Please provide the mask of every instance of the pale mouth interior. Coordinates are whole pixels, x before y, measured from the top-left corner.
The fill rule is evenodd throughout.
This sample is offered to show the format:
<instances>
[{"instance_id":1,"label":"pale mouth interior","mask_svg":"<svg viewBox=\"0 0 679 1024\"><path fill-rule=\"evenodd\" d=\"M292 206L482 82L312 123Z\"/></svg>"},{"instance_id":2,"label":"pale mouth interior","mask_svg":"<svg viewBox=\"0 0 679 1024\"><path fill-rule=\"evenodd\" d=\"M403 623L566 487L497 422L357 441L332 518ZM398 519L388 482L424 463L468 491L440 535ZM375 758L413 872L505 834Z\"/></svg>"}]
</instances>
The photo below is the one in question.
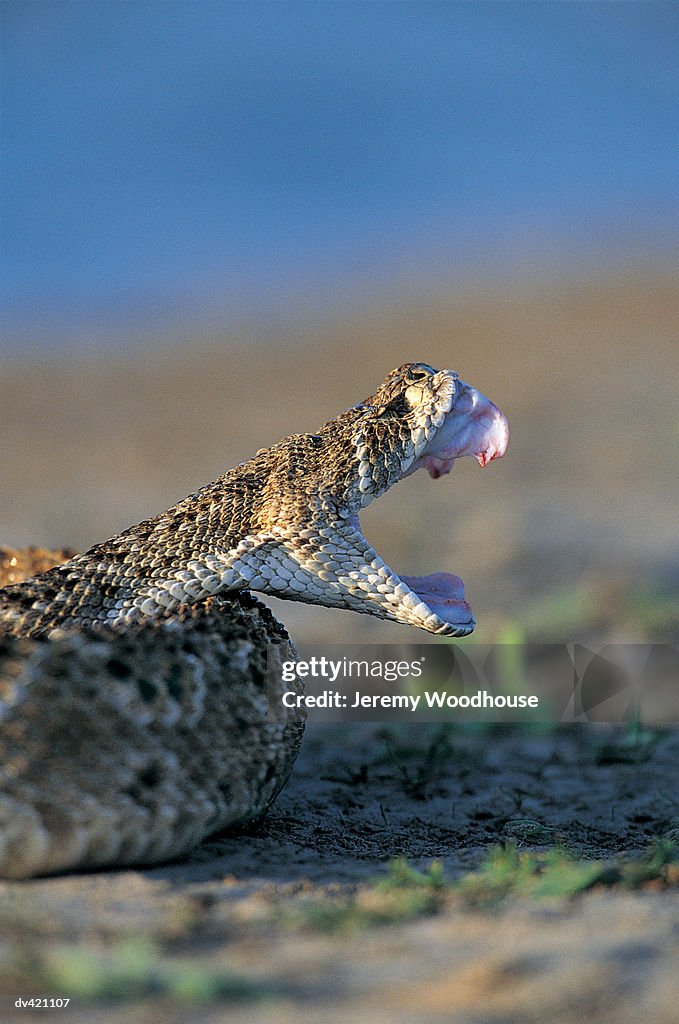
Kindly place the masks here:
<instances>
[{"instance_id":1,"label":"pale mouth interior","mask_svg":"<svg viewBox=\"0 0 679 1024\"><path fill-rule=\"evenodd\" d=\"M461 627L469 625L469 633L475 627L475 620L470 606L464 598L464 585L461 578L451 573L438 572L427 576L420 577L400 576L401 580L422 599L432 612L448 624Z\"/></svg>"}]
</instances>

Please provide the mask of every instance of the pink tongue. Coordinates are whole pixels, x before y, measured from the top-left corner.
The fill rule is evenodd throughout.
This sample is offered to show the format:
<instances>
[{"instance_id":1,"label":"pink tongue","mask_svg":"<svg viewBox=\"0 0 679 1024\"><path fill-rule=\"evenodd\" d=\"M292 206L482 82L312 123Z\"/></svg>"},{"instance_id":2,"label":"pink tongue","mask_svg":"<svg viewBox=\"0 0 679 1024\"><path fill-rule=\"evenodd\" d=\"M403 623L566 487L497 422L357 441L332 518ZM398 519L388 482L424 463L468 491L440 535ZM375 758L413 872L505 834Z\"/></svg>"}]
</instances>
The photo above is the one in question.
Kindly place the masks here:
<instances>
[{"instance_id":1,"label":"pink tongue","mask_svg":"<svg viewBox=\"0 0 679 1024\"><path fill-rule=\"evenodd\" d=\"M464 584L460 577L452 574L439 572L423 577L416 577L400 576L401 580L409 587L444 621L452 625L462 625L474 621L470 606L464 599Z\"/></svg>"}]
</instances>

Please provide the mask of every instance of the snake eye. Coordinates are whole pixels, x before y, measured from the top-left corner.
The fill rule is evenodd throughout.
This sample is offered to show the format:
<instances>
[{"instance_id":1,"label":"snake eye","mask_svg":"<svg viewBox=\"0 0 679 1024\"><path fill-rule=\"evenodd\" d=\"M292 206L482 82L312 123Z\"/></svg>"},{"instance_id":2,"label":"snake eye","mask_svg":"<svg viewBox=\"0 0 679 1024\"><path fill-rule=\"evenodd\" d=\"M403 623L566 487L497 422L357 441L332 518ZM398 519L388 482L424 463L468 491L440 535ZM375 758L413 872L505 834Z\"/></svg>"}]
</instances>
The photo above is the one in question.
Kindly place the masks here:
<instances>
[{"instance_id":1,"label":"snake eye","mask_svg":"<svg viewBox=\"0 0 679 1024\"><path fill-rule=\"evenodd\" d=\"M411 382L420 380L432 375L436 372L432 367L427 364L421 363L414 363L409 369L409 373L408 375Z\"/></svg>"}]
</instances>

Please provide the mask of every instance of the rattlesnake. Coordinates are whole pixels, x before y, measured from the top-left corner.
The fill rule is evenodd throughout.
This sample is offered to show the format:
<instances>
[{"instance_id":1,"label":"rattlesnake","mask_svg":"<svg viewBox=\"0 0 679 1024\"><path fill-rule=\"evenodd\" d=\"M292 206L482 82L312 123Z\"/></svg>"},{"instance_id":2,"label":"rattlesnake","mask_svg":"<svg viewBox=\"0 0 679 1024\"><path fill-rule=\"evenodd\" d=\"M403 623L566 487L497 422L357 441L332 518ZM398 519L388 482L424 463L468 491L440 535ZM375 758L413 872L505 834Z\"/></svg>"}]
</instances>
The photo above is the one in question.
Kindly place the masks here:
<instances>
[{"instance_id":1,"label":"rattlesnake","mask_svg":"<svg viewBox=\"0 0 679 1024\"><path fill-rule=\"evenodd\" d=\"M284 630L249 591L362 612L408 624L442 636L466 636L476 626L459 578L444 572L425 577L398 577L381 559L359 531L358 512L399 480L422 466L435 478L448 472L457 458L472 454L482 466L504 454L508 440L507 421L499 409L450 370L437 371L424 363L408 363L389 373L375 393L310 434L291 435L161 513L39 575L0 589L0 629L5 633L0 682L5 699L1 721L4 771L0 783L0 875L19 877L77 867L156 862L185 852L214 830L261 815L285 781L299 746L302 724L296 714L267 717L263 656L281 659L295 655Z\"/></svg>"}]
</instances>

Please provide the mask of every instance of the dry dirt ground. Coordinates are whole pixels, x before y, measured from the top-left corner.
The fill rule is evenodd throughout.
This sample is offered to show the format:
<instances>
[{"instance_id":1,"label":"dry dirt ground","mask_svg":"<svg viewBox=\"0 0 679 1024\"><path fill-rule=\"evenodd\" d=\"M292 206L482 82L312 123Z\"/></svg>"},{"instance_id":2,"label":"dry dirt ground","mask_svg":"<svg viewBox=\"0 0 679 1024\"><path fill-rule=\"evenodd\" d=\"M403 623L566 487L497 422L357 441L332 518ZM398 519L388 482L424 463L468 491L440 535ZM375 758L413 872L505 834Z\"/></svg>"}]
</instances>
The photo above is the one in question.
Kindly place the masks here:
<instances>
[{"instance_id":1,"label":"dry dirt ground","mask_svg":"<svg viewBox=\"0 0 679 1024\"><path fill-rule=\"evenodd\" d=\"M267 818L243 834L213 837L186 862L145 870L91 874L0 885L2 1019L126 1022L446 1021L477 1024L556 1021L677 1022L679 931L677 871L669 864L639 888L625 883L621 865L640 856L654 838L679 839L678 728L614 731L584 726L538 730L420 726L310 725L292 778ZM113 355L7 366L3 382L3 543L84 547L162 508L285 433L312 428L365 395L388 369L409 358L452 366L501 405L513 427L510 453L483 473L470 463L436 484L411 478L369 510L365 532L396 571L456 570L465 578L484 642L518 634L540 639L677 640L679 470L677 466L678 296L671 279L656 276L564 285L530 292L457 296L305 329L276 346L270 338L202 338L133 356ZM494 899L483 889L449 888L428 904L422 880L385 893L374 880L389 878L388 863L401 856L431 880L431 861L441 861L450 881L479 868L491 849L510 841L521 851L565 849L577 859L615 861L618 867L576 895L534 899L527 888ZM319 641L402 643L404 628L353 615L277 602L275 611L306 648ZM16 996L72 995L67 1010L15 1009Z\"/></svg>"},{"instance_id":2,"label":"dry dirt ground","mask_svg":"<svg viewBox=\"0 0 679 1024\"><path fill-rule=\"evenodd\" d=\"M601 885L577 895L537 899L516 894L503 901L490 899L483 888L470 900L461 889L430 908L389 907L373 883L385 875L385 861L406 856L412 866L426 870L433 860L443 862L450 879L474 869L497 843L514 841L520 848L545 851L559 843L577 856L630 858L647 848L650 837L677 830L676 766L679 758L679 734L675 730L654 736L652 748L632 756L614 737L578 728L550 735L520 735L515 729L482 736L455 730L442 734L426 725L399 731L371 725L317 725L310 729L291 781L264 822L246 832L209 839L187 862L145 870L79 875L3 885L4 987L7 1019L14 993L72 995L68 1010L43 1011L38 1016L15 1008L16 1019L38 1020L46 1011L69 1021L676 1021L676 956L679 954L679 871L639 890ZM182 987L163 982L163 971L172 971Z\"/></svg>"}]
</instances>

